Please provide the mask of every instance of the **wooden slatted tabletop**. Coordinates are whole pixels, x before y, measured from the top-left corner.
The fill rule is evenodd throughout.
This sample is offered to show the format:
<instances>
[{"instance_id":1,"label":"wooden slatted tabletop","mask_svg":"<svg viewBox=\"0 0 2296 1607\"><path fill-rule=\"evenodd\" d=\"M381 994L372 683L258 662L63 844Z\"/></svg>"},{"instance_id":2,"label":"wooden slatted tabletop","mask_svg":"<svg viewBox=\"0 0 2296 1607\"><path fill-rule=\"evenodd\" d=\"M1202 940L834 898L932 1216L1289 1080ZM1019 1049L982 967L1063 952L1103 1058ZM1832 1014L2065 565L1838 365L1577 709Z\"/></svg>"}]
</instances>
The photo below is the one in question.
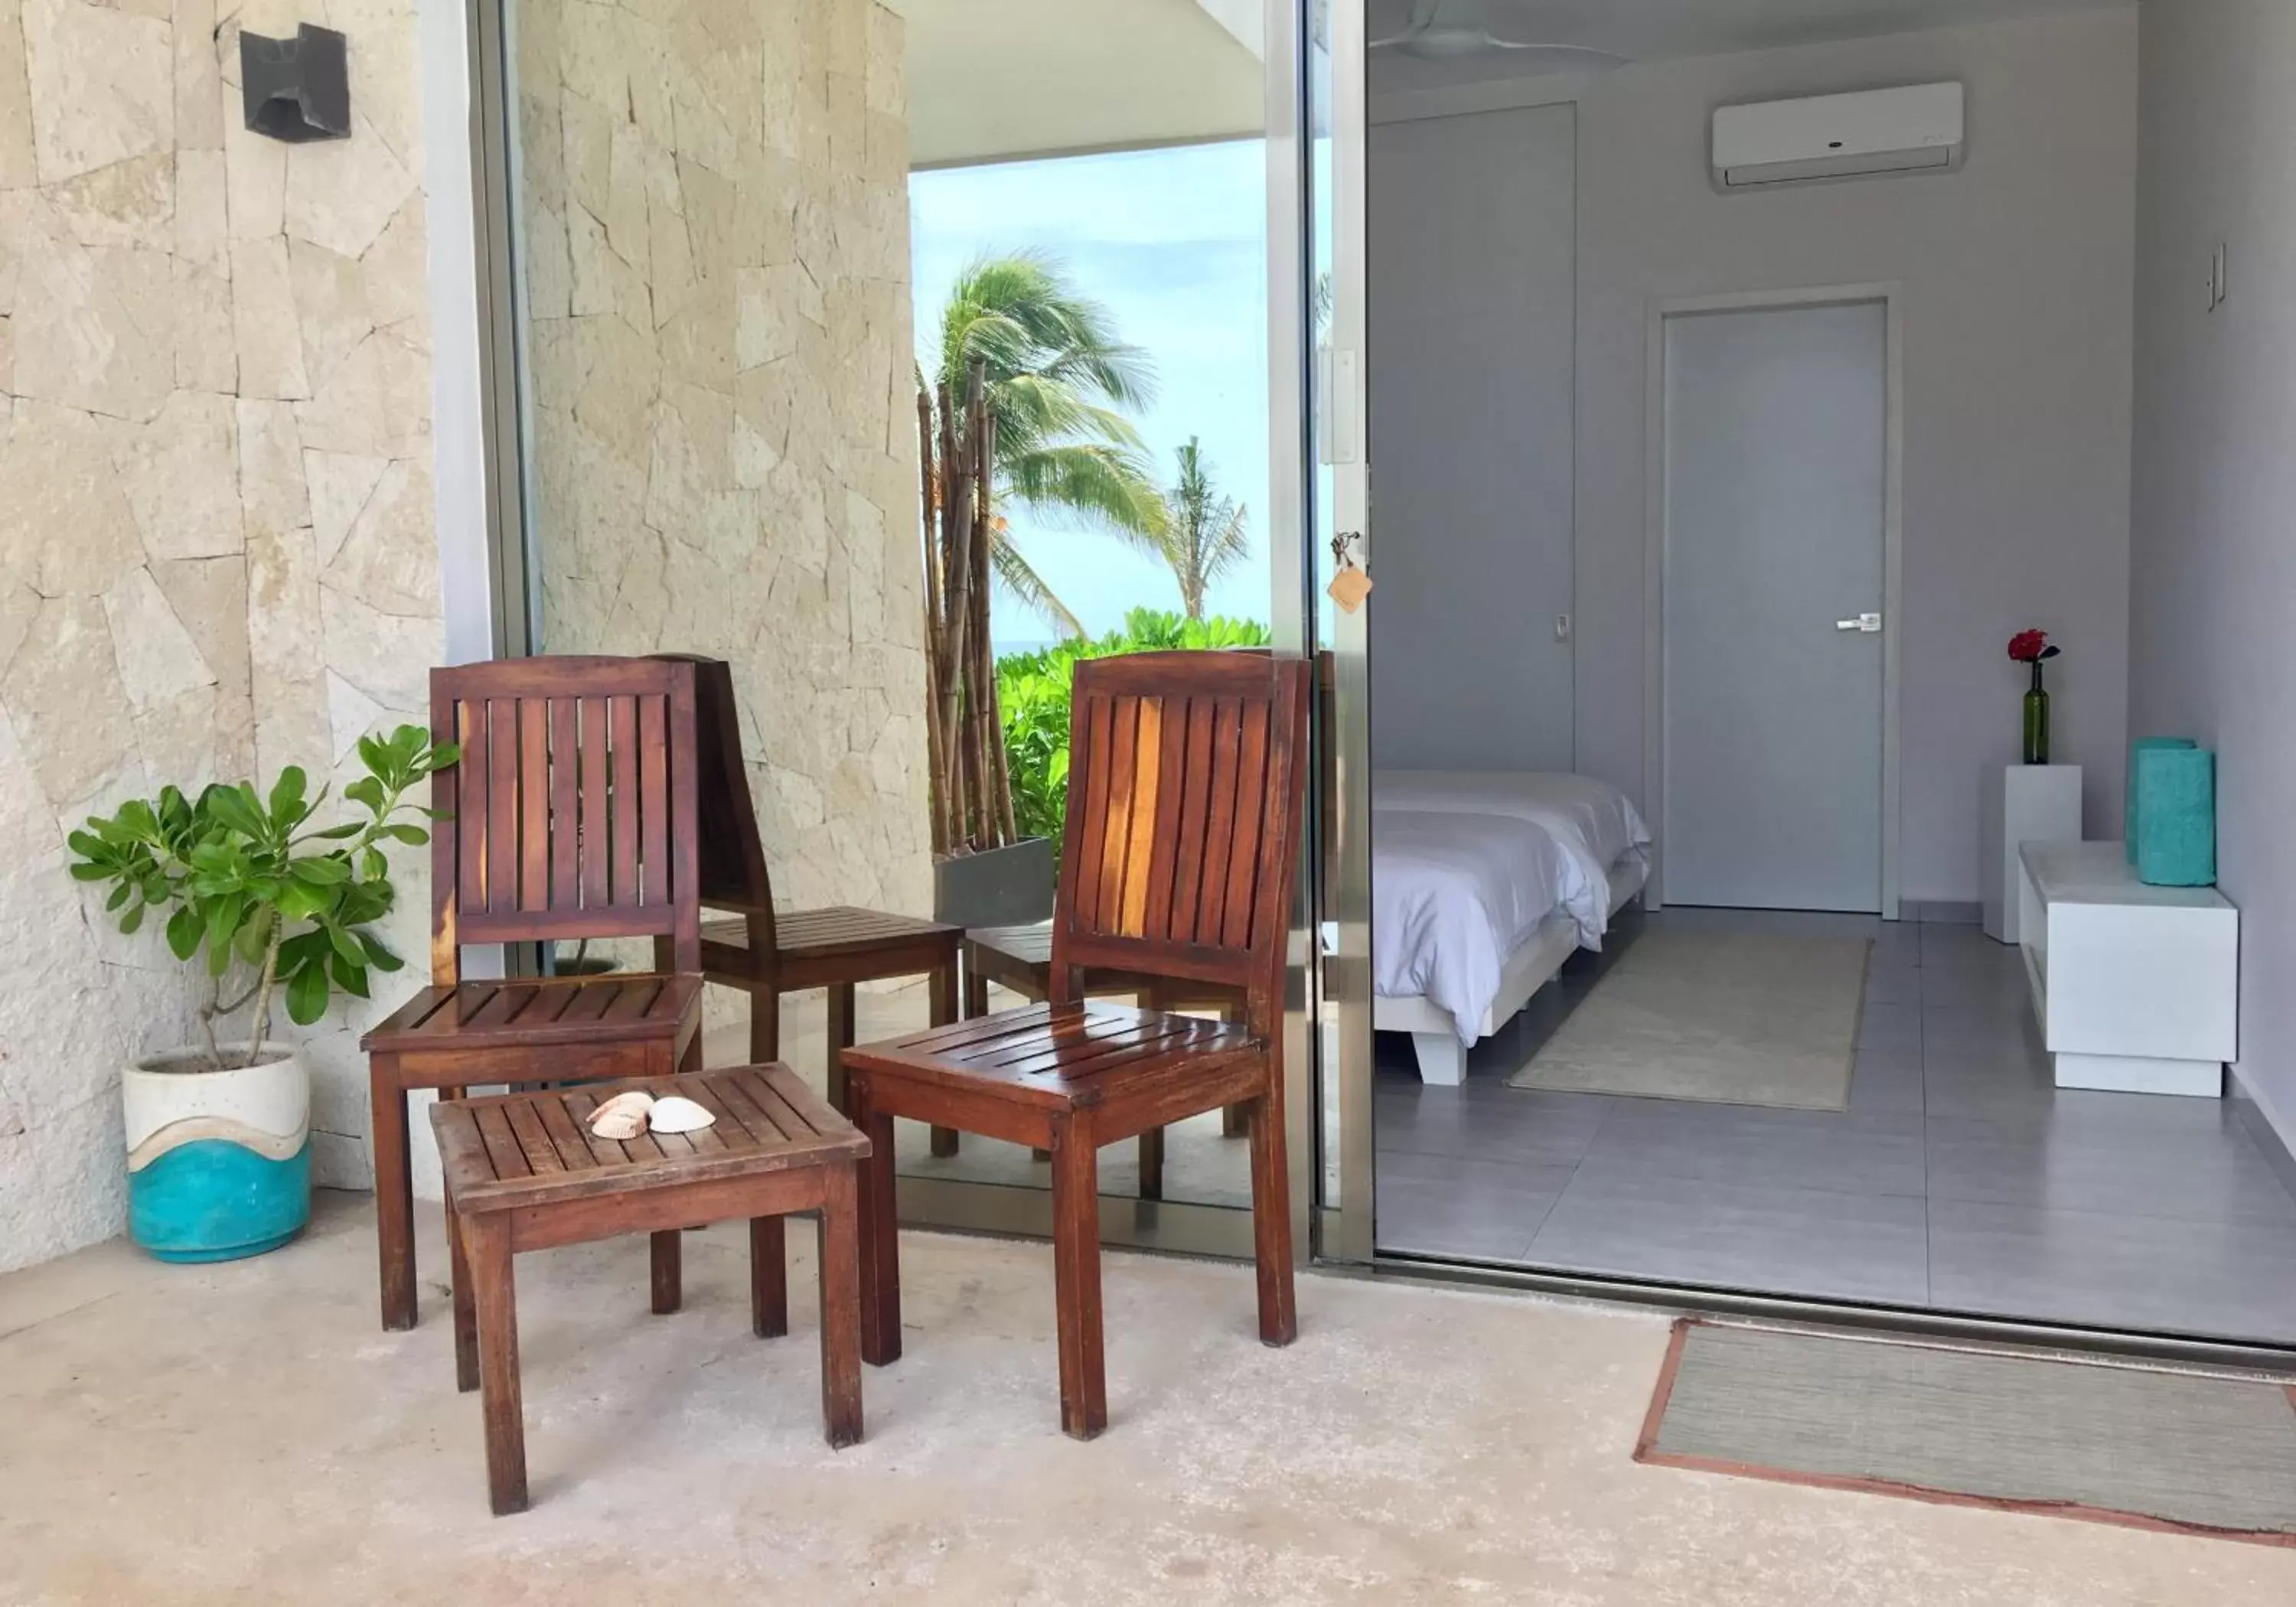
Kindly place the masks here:
<instances>
[{"instance_id":1,"label":"wooden slatted tabletop","mask_svg":"<svg viewBox=\"0 0 2296 1607\"><path fill-rule=\"evenodd\" d=\"M869 1154L869 1141L831 1109L786 1065L774 1064L439 1103L431 1110L449 1192L459 1210L483 1212L857 1160ZM689 1134L647 1133L620 1143L591 1134L586 1119L602 1102L629 1089L692 1098L717 1117L715 1125Z\"/></svg>"}]
</instances>

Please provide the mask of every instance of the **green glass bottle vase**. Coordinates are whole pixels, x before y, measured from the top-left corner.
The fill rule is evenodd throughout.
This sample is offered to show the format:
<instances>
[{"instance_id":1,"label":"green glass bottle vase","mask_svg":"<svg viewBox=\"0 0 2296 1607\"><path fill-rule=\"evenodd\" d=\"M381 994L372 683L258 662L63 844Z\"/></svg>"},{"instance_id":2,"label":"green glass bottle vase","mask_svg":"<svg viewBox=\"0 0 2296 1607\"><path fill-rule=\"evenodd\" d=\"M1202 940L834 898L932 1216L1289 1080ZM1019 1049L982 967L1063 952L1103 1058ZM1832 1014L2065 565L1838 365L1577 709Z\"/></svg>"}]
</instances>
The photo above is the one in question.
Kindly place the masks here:
<instances>
[{"instance_id":1,"label":"green glass bottle vase","mask_svg":"<svg viewBox=\"0 0 2296 1607\"><path fill-rule=\"evenodd\" d=\"M2043 666L2036 660L2031 665L2032 676L2031 685L2023 700L2022 744L2024 763L2028 765L2047 765L2050 761L2050 717L2049 696L2043 685Z\"/></svg>"}]
</instances>

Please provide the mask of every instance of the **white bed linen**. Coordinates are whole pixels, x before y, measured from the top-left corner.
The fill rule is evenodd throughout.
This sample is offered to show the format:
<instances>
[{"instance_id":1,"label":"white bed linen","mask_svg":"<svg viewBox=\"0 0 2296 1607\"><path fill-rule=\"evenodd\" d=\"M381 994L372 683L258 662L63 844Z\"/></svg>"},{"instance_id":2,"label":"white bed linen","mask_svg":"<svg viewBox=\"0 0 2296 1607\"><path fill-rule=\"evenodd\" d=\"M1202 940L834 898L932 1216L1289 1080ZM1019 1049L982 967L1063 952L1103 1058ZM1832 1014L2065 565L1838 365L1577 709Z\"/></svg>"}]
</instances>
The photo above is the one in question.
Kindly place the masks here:
<instances>
[{"instance_id":1,"label":"white bed linen","mask_svg":"<svg viewBox=\"0 0 2296 1607\"><path fill-rule=\"evenodd\" d=\"M1508 958L1558 906L1577 873L1570 857L1553 832L1532 822L1506 816L1379 808L1374 824L1373 926L1375 990L1390 997L1424 996L1455 1017L1463 1044L1476 1042L1479 1024L1498 992Z\"/></svg>"},{"instance_id":2,"label":"white bed linen","mask_svg":"<svg viewBox=\"0 0 2296 1607\"><path fill-rule=\"evenodd\" d=\"M1611 868L1631 854L1644 861L1651 833L1630 799L1620 789L1586 776L1565 773L1381 771L1374 775L1375 884L1382 847L1379 824L1390 809L1422 814L1501 816L1539 826L1559 843L1569 862L1558 900L1577 922L1582 947L1599 951L1612 914Z\"/></svg>"}]
</instances>

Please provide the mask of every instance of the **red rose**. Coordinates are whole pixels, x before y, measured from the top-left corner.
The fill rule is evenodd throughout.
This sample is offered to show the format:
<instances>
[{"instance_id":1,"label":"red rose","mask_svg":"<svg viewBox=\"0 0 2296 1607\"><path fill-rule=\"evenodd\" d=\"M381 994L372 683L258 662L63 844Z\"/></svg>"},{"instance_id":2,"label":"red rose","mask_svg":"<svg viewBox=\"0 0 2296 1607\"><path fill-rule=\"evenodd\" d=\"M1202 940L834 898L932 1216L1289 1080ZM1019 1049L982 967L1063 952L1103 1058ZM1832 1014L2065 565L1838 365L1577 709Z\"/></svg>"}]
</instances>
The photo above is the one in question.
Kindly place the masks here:
<instances>
[{"instance_id":1,"label":"red rose","mask_svg":"<svg viewBox=\"0 0 2296 1607\"><path fill-rule=\"evenodd\" d=\"M2029 629L2013 635L2008 644L2007 655L2013 660L2021 663L2032 663L2041 659L2047 646L2047 633L2036 629Z\"/></svg>"}]
</instances>

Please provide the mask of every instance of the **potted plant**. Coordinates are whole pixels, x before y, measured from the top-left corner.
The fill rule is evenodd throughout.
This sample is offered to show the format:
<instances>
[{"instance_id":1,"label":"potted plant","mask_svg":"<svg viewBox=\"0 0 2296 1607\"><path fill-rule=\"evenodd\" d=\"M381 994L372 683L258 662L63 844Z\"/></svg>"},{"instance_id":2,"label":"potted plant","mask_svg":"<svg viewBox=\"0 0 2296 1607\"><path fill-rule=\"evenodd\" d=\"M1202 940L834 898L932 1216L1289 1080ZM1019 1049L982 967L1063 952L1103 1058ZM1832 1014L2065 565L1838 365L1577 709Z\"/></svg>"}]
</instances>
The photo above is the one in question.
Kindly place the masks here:
<instances>
[{"instance_id":1,"label":"potted plant","mask_svg":"<svg viewBox=\"0 0 2296 1607\"><path fill-rule=\"evenodd\" d=\"M971 363L961 398L946 384L919 392L919 419L923 462L924 594L927 679L928 794L935 881L935 920L966 927L1020 924L1048 918L1052 912L1055 854L1048 836L1021 836L1017 827L989 632L988 589L991 575L996 420L987 400L985 364Z\"/></svg>"},{"instance_id":2,"label":"potted plant","mask_svg":"<svg viewBox=\"0 0 2296 1607\"><path fill-rule=\"evenodd\" d=\"M409 817L430 812L405 799L409 788L457 757L412 724L357 744L366 773L342 790L363 816L323 829L313 823L327 789L309 797L303 770L285 767L265 796L249 783L209 785L193 800L171 785L152 800L133 800L70 835L74 878L111 887L106 907L127 934L157 920L176 958L201 963L206 996L196 1014L201 1040L124 1068L122 1091L128 1160L131 1236L160 1260L205 1262L254 1255L287 1242L308 1221L309 1077L300 1053L269 1036L275 1004L299 1026L320 1020L335 989L366 998L370 971L396 972L403 964L370 930L395 903L385 849L392 843L420 846L429 834ZM245 1037L225 1037L219 1027L245 1012Z\"/></svg>"}]
</instances>

